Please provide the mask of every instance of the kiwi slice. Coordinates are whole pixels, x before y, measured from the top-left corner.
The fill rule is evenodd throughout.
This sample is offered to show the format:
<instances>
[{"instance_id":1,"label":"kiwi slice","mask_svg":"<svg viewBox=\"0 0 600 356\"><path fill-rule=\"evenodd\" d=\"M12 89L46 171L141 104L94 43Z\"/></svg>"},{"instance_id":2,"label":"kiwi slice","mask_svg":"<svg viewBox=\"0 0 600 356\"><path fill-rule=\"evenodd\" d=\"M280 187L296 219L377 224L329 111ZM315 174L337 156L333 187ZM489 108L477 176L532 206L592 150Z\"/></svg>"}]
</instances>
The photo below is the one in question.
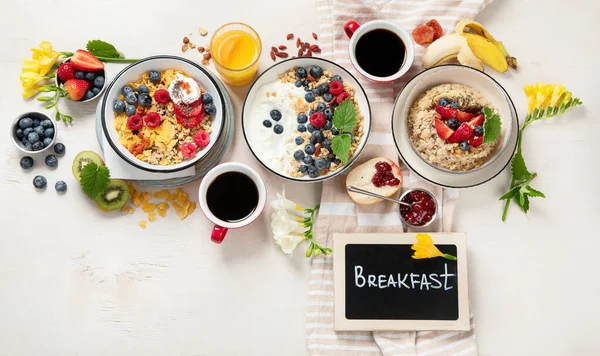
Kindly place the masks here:
<instances>
[{"instance_id":1,"label":"kiwi slice","mask_svg":"<svg viewBox=\"0 0 600 356\"><path fill-rule=\"evenodd\" d=\"M107 211L120 209L129 201L130 195L129 188L125 181L119 180L111 180L108 184L104 192L99 195L95 200L98 206L102 209Z\"/></svg>"},{"instance_id":2,"label":"kiwi slice","mask_svg":"<svg viewBox=\"0 0 600 356\"><path fill-rule=\"evenodd\" d=\"M72 168L72 172L77 181L80 181L80 175L81 171L86 164L93 162L100 166L104 166L104 162L99 155L92 151L82 151L76 156L73 162Z\"/></svg>"}]
</instances>

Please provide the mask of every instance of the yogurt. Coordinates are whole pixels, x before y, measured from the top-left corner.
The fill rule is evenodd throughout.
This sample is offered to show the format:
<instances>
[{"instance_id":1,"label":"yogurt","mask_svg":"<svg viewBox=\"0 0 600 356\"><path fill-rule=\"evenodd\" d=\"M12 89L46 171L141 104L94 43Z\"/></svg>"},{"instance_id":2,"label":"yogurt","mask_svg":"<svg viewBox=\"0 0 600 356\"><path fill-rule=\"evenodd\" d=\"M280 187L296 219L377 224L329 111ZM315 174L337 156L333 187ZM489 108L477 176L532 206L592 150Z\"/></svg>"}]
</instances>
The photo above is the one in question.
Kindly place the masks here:
<instances>
[{"instance_id":1,"label":"yogurt","mask_svg":"<svg viewBox=\"0 0 600 356\"><path fill-rule=\"evenodd\" d=\"M168 89L170 96L171 100L177 105L186 104L190 104L198 100L201 94L201 90L199 84L193 79L181 74L177 74L173 81L170 84Z\"/></svg>"}]
</instances>

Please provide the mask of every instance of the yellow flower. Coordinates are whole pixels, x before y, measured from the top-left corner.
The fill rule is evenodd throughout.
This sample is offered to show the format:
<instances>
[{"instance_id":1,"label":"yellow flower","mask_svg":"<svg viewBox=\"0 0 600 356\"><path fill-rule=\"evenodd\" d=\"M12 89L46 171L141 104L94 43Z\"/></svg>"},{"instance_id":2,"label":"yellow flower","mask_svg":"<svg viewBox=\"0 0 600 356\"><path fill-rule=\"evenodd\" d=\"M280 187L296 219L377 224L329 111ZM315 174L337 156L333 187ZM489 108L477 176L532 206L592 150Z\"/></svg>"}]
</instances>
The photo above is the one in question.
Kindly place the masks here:
<instances>
[{"instance_id":1,"label":"yellow flower","mask_svg":"<svg viewBox=\"0 0 600 356\"><path fill-rule=\"evenodd\" d=\"M571 99L571 93L567 91L565 87L559 84L544 84L540 82L535 85L525 85L524 91L527 96L529 101L528 106L528 113L531 114L536 108L538 111L542 111L549 107L559 107L561 104L566 103Z\"/></svg>"},{"instance_id":2,"label":"yellow flower","mask_svg":"<svg viewBox=\"0 0 600 356\"><path fill-rule=\"evenodd\" d=\"M431 236L428 234L417 234L416 236L417 242L411 246L411 249L415 251L412 257L414 259L421 259L439 257L443 257L450 260L456 260L456 257L451 255L442 253L433 243Z\"/></svg>"},{"instance_id":3,"label":"yellow flower","mask_svg":"<svg viewBox=\"0 0 600 356\"><path fill-rule=\"evenodd\" d=\"M43 84L47 77L34 72L25 72L20 75L21 84L22 82L23 91L22 93L23 97L28 98L36 94L40 90L38 90Z\"/></svg>"},{"instance_id":4,"label":"yellow flower","mask_svg":"<svg viewBox=\"0 0 600 356\"><path fill-rule=\"evenodd\" d=\"M32 48L31 51L33 52L31 60L25 59L22 68L22 73L20 77L23 89L22 95L26 98L33 96L38 92L40 87L44 85L44 80L49 79L47 75L50 71L61 55L61 53L54 51L50 42L44 41L40 43L39 48Z\"/></svg>"}]
</instances>

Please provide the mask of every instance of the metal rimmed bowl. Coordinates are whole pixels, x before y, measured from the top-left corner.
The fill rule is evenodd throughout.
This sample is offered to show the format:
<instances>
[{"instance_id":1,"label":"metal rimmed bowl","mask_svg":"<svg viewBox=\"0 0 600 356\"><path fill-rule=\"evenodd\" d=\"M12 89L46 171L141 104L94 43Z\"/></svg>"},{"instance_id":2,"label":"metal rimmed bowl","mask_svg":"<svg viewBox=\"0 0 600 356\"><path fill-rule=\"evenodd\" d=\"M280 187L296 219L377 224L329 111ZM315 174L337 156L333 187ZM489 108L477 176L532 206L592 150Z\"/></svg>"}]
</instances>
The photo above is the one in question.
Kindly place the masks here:
<instances>
[{"instance_id":1,"label":"metal rimmed bowl","mask_svg":"<svg viewBox=\"0 0 600 356\"><path fill-rule=\"evenodd\" d=\"M439 207L438 203L435 197L432 193L425 189L421 188L415 188L413 189L409 189L402 193L399 199L401 202L409 193L417 191L423 192L430 196L433 201L435 205L435 212L432 217L430 221L422 225L415 225L410 223L406 221L401 212L401 210L399 210L401 222L411 228L416 229L424 229L430 225L436 220ZM399 209L401 209L403 205L398 205Z\"/></svg>"},{"instance_id":2,"label":"metal rimmed bowl","mask_svg":"<svg viewBox=\"0 0 600 356\"><path fill-rule=\"evenodd\" d=\"M260 163L267 169L278 176L295 182L308 183L324 181L340 174L350 167L356 160L365 146L369 135L371 124L371 109L366 93L355 77L345 69L337 64L328 60L312 57L298 57L285 60L273 65L259 76L251 87L244 101L242 113L242 125L244 136L250 150ZM258 127L262 127L262 119L252 123L251 112L254 100L264 85L277 81L280 75L295 67L309 68L313 65L317 65L336 74L341 76L344 83L350 84L354 89L360 110L363 115L363 135L361 141L353 155L345 165L335 171L313 178L306 175L302 177L293 177L277 168L273 160L273 152L269 152L259 149L259 139L254 131ZM295 136L299 135L296 129L297 123L294 117L293 127L283 129L293 130ZM265 115L269 115L268 110Z\"/></svg>"},{"instance_id":3,"label":"metal rimmed bowl","mask_svg":"<svg viewBox=\"0 0 600 356\"><path fill-rule=\"evenodd\" d=\"M99 71L98 70L98 74L102 74L101 75L104 79L104 83L102 87L99 92L89 99L74 101L76 100L70 100L74 102L84 103L93 101L101 97L104 91L107 86L106 67ZM65 82L60 79L57 74L55 78L55 84L57 87L63 85L64 85ZM66 63L70 62L71 58L70 57L66 59L61 63ZM89 84L92 85L94 84Z\"/></svg>"},{"instance_id":4,"label":"metal rimmed bowl","mask_svg":"<svg viewBox=\"0 0 600 356\"><path fill-rule=\"evenodd\" d=\"M37 154L45 152L53 147L56 142L57 134L58 136L57 126L56 122L49 117L45 114L40 112L28 112L18 116L14 121L11 127L11 138L14 145L18 149L24 153L29 154ZM17 135L17 131L19 128L18 124L21 119L27 118L27 117L40 120L40 122L44 120L48 120L52 123L52 127L54 130L54 135L51 143L40 150L35 151L33 150L28 150Z\"/></svg>"}]
</instances>

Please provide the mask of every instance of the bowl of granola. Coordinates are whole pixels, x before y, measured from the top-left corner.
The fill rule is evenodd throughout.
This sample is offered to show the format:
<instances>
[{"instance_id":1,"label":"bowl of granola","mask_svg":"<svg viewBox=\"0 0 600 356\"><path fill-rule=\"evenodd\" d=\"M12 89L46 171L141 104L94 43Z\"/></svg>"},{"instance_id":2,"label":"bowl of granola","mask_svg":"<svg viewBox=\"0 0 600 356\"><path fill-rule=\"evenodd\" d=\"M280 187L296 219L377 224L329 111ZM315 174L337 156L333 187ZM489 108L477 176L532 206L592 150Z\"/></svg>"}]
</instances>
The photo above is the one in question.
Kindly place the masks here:
<instances>
[{"instance_id":1,"label":"bowl of granola","mask_svg":"<svg viewBox=\"0 0 600 356\"><path fill-rule=\"evenodd\" d=\"M112 149L126 162L137 168L151 172L175 172L191 167L210 152L222 131L225 105L222 93L214 79L202 67L191 61L177 56L155 56L143 59L130 65L120 72L106 88L101 108L101 121L103 133Z\"/></svg>"},{"instance_id":2,"label":"bowl of granola","mask_svg":"<svg viewBox=\"0 0 600 356\"><path fill-rule=\"evenodd\" d=\"M251 151L263 166L280 177L297 182L310 182L323 181L341 173L352 164L364 148L370 129L370 106L365 92L357 80L345 69L331 61L312 57L298 57L279 62L261 74L254 83L245 99L242 112L242 127L246 141Z\"/></svg>"}]
</instances>

